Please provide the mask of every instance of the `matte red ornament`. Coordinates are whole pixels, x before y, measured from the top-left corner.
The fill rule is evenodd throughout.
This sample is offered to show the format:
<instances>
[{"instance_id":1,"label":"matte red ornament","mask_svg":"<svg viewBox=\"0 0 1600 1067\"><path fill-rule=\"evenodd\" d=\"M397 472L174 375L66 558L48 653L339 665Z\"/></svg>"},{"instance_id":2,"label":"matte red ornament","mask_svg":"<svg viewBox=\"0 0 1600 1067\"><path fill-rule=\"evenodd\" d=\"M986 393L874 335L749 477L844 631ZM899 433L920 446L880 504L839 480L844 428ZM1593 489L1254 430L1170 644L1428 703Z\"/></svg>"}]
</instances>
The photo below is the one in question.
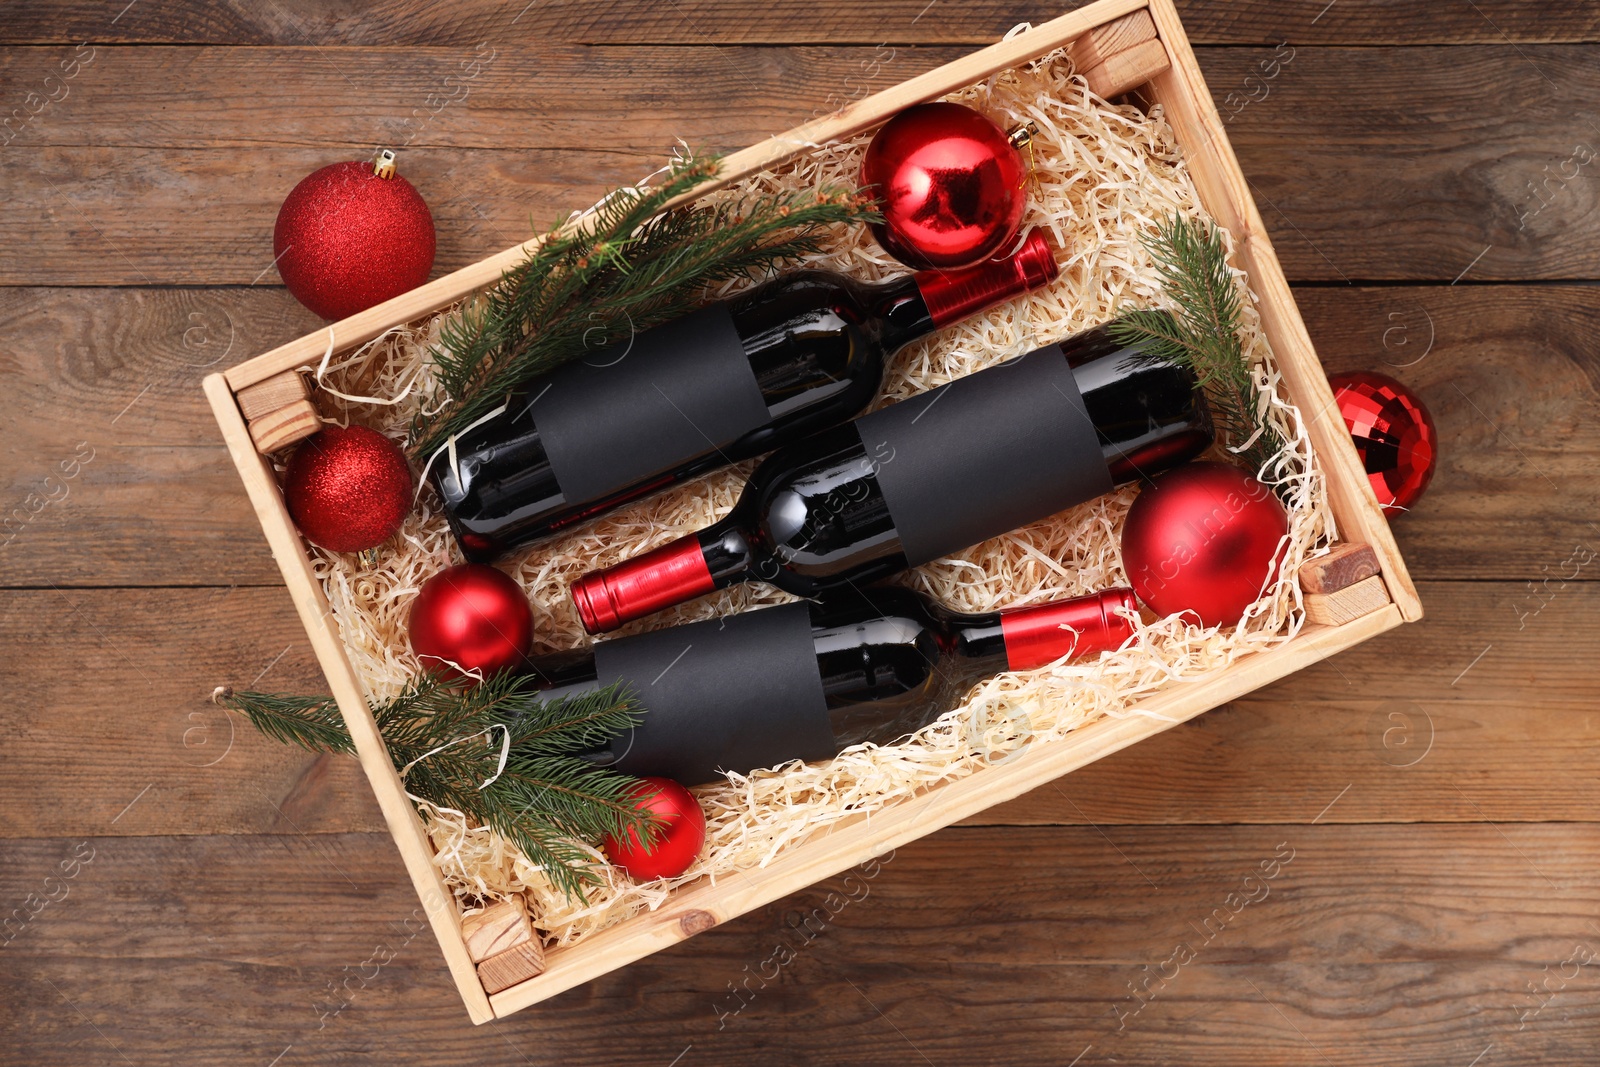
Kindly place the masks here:
<instances>
[{"instance_id":1,"label":"matte red ornament","mask_svg":"<svg viewBox=\"0 0 1600 1067\"><path fill-rule=\"evenodd\" d=\"M1028 142L1025 129L1009 135L980 113L959 103L938 102L912 106L890 119L874 136L864 156L860 183L881 202L883 221L873 225L874 234L887 252L914 269L951 268L969 265L1002 252L1018 231L1026 205L1025 182L1027 170L1017 146Z\"/></svg>"},{"instance_id":2,"label":"matte red ornament","mask_svg":"<svg viewBox=\"0 0 1600 1067\"><path fill-rule=\"evenodd\" d=\"M346 162L326 166L303 179L290 193L280 208L274 232L274 259L285 285L302 304L326 320L343 319L427 282L435 257L436 237L432 216L420 193L401 176L381 177L378 171L385 168L393 176L392 155L388 163Z\"/></svg>"},{"instance_id":3,"label":"matte red ornament","mask_svg":"<svg viewBox=\"0 0 1600 1067\"><path fill-rule=\"evenodd\" d=\"M1372 487L1385 513L1392 516L1408 510L1423 494L1435 473L1438 456L1438 433L1429 411L1414 391L1394 378L1371 372L1356 372L1329 376L1336 402L1362 459Z\"/></svg>"},{"instance_id":4,"label":"matte red ornament","mask_svg":"<svg viewBox=\"0 0 1600 1067\"><path fill-rule=\"evenodd\" d=\"M333 552L355 552L377 547L396 532L410 511L414 486L407 458L395 443L377 431L362 426L328 426L303 442L291 457L284 479L285 502L299 529L310 541Z\"/></svg>"},{"instance_id":5,"label":"matte red ornament","mask_svg":"<svg viewBox=\"0 0 1600 1067\"><path fill-rule=\"evenodd\" d=\"M661 817L659 834L649 846L642 844L637 834L630 829L621 839L609 835L604 841L605 851L611 862L622 868L636 881L675 877L685 872L697 858L705 841L706 825L703 812L696 798L681 784L663 777L645 777L630 793L639 809L652 812Z\"/></svg>"},{"instance_id":6,"label":"matte red ornament","mask_svg":"<svg viewBox=\"0 0 1600 1067\"><path fill-rule=\"evenodd\" d=\"M1281 561L1281 540L1288 531L1288 514L1269 486L1227 463L1195 462L1168 471L1142 490L1126 517L1122 534L1122 560L1134 590L1153 611L1163 616L1189 611L1206 626L1235 624L1276 574Z\"/></svg>"},{"instance_id":7,"label":"matte red ornament","mask_svg":"<svg viewBox=\"0 0 1600 1067\"><path fill-rule=\"evenodd\" d=\"M412 604L409 619L409 639L414 653L430 667L440 667L448 677L481 679L502 670L519 666L532 648L533 616L526 595L511 577L488 565L467 563L450 567L426 581Z\"/></svg>"}]
</instances>

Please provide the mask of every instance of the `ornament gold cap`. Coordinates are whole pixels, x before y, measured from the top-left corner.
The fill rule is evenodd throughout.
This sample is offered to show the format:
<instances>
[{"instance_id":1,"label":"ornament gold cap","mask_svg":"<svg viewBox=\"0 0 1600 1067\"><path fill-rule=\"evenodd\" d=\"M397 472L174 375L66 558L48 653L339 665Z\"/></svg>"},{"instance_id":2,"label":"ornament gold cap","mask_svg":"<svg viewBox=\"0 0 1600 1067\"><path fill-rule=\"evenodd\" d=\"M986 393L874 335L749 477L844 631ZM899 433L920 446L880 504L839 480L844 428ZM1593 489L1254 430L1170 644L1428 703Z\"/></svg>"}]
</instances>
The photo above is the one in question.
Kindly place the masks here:
<instances>
[{"instance_id":1,"label":"ornament gold cap","mask_svg":"<svg viewBox=\"0 0 1600 1067\"><path fill-rule=\"evenodd\" d=\"M395 175L396 153L388 149L382 149L374 158L374 175L385 180L391 178Z\"/></svg>"},{"instance_id":2,"label":"ornament gold cap","mask_svg":"<svg viewBox=\"0 0 1600 1067\"><path fill-rule=\"evenodd\" d=\"M1037 123L1032 120L1028 120L1012 127L1007 133L1007 138L1011 146L1019 150L1030 144L1038 131Z\"/></svg>"}]
</instances>

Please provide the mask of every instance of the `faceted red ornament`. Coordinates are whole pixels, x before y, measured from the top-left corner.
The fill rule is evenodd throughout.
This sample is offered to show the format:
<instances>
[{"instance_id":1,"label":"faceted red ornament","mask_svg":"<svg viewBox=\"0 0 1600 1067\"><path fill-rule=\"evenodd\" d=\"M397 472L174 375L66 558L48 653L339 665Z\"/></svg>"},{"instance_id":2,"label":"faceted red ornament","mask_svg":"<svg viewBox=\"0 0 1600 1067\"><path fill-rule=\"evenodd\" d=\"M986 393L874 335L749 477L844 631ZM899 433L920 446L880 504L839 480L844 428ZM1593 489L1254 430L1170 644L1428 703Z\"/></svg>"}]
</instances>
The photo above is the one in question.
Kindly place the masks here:
<instances>
[{"instance_id":1,"label":"faceted red ornament","mask_svg":"<svg viewBox=\"0 0 1600 1067\"><path fill-rule=\"evenodd\" d=\"M1287 512L1269 487L1232 465L1198 461L1168 471L1142 490L1126 517L1122 534L1122 560L1134 590L1151 609L1163 616L1189 611L1206 626L1235 624L1276 575L1288 523Z\"/></svg>"},{"instance_id":2,"label":"faceted red ornament","mask_svg":"<svg viewBox=\"0 0 1600 1067\"><path fill-rule=\"evenodd\" d=\"M1409 509L1422 495L1432 479L1438 460L1438 434L1431 415L1417 394L1401 382L1374 372L1356 372L1330 376L1335 398L1376 495L1386 514L1391 516Z\"/></svg>"},{"instance_id":3,"label":"faceted red ornament","mask_svg":"<svg viewBox=\"0 0 1600 1067\"><path fill-rule=\"evenodd\" d=\"M430 211L418 191L402 176L379 177L371 161L335 163L306 176L291 192L280 209L273 236L277 269L290 292L310 310L327 320L343 319L427 282L435 256L436 236Z\"/></svg>"},{"instance_id":4,"label":"faceted red ornament","mask_svg":"<svg viewBox=\"0 0 1600 1067\"><path fill-rule=\"evenodd\" d=\"M703 811L692 793L679 783L663 777L645 777L630 793L639 809L653 812L662 818L659 836L648 847L642 844L637 834L631 830L621 839L609 835L604 842L605 852L612 863L622 868L636 881L681 875L693 864L704 844L706 827Z\"/></svg>"},{"instance_id":5,"label":"faceted red ornament","mask_svg":"<svg viewBox=\"0 0 1600 1067\"><path fill-rule=\"evenodd\" d=\"M876 237L885 250L913 269L952 268L972 264L1001 252L1017 233L1026 205L1024 162L1011 137L978 111L956 103L940 102L912 106L894 117L876 132L863 158L861 184L881 202L883 221L872 226Z\"/></svg>"},{"instance_id":6,"label":"faceted red ornament","mask_svg":"<svg viewBox=\"0 0 1600 1067\"><path fill-rule=\"evenodd\" d=\"M470 563L449 567L424 583L412 605L409 618L409 637L414 653L430 667L443 667L447 677L481 679L502 670L520 665L532 647L533 617L527 596L513 579L491 566Z\"/></svg>"},{"instance_id":7,"label":"faceted red ornament","mask_svg":"<svg viewBox=\"0 0 1600 1067\"><path fill-rule=\"evenodd\" d=\"M410 512L414 486L408 461L395 442L374 430L359 426L328 426L306 440L291 456L283 484L286 504L299 529L310 541L333 552L354 552L376 547L393 535Z\"/></svg>"}]
</instances>

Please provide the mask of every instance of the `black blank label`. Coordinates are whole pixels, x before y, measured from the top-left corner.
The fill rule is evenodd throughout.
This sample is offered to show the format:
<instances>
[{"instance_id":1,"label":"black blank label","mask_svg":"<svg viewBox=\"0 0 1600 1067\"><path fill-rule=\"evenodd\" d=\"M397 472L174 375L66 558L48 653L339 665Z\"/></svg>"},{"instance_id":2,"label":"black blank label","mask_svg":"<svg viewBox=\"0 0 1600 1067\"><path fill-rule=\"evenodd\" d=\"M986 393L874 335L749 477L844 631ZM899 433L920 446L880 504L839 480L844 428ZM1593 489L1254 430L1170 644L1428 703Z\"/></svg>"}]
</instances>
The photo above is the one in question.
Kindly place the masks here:
<instances>
[{"instance_id":1,"label":"black blank label","mask_svg":"<svg viewBox=\"0 0 1600 1067\"><path fill-rule=\"evenodd\" d=\"M1072 371L1059 345L1052 345L869 414L855 422L868 455L879 456L877 479L909 563L915 566L943 557L1110 491L1113 486L1094 425L1085 408Z\"/></svg>"},{"instance_id":2,"label":"black blank label","mask_svg":"<svg viewBox=\"0 0 1600 1067\"><path fill-rule=\"evenodd\" d=\"M531 404L532 416L564 498L573 504L599 499L675 468L733 442L770 421L769 412L726 304L715 304L642 333L630 341L580 358L551 373Z\"/></svg>"},{"instance_id":3,"label":"black blank label","mask_svg":"<svg viewBox=\"0 0 1600 1067\"><path fill-rule=\"evenodd\" d=\"M746 772L796 759L809 761L832 758L835 746L815 651L808 605L795 603L598 643L593 651L600 686L622 680L646 709L637 728L611 742L616 769L627 774L665 776L688 785L716 779L722 770Z\"/></svg>"}]
</instances>

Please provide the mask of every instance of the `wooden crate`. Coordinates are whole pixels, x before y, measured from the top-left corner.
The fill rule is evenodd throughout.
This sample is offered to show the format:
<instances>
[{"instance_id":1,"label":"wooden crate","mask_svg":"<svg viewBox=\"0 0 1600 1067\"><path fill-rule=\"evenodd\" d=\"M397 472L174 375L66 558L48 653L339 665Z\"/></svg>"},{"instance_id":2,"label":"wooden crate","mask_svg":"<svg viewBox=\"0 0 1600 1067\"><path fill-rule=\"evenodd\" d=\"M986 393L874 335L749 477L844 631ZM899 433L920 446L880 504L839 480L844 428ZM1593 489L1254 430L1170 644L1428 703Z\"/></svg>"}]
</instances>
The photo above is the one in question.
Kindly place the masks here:
<instances>
[{"instance_id":1,"label":"wooden crate","mask_svg":"<svg viewBox=\"0 0 1600 1067\"><path fill-rule=\"evenodd\" d=\"M1137 705L1140 714L1097 721L1058 741L1033 744L1009 762L930 789L871 817L848 820L779 856L768 866L710 885L705 879L682 888L657 911L642 913L575 946L550 951L543 974L489 995L467 947L460 916L433 862L431 845L387 753L267 459L257 452L236 394L288 370L318 361L331 345L340 352L369 341L393 325L416 320L494 282L524 258L530 246L519 245L206 379L204 386L231 453L355 743L355 747L472 1018L478 1023L519 1010L1031 789L1423 614L1419 601L1344 425L1171 0L1101 0L727 157L717 181L695 191L697 196L793 156L807 144L856 135L914 103L930 100L1069 44L1097 92L1137 87L1142 98L1161 105L1186 155L1203 207L1233 235L1236 258L1257 293L1263 326L1279 363L1287 393L1306 417L1341 537L1372 546L1389 600L1346 623L1309 623L1298 637L1273 651L1255 654L1204 680L1173 685Z\"/></svg>"}]
</instances>

